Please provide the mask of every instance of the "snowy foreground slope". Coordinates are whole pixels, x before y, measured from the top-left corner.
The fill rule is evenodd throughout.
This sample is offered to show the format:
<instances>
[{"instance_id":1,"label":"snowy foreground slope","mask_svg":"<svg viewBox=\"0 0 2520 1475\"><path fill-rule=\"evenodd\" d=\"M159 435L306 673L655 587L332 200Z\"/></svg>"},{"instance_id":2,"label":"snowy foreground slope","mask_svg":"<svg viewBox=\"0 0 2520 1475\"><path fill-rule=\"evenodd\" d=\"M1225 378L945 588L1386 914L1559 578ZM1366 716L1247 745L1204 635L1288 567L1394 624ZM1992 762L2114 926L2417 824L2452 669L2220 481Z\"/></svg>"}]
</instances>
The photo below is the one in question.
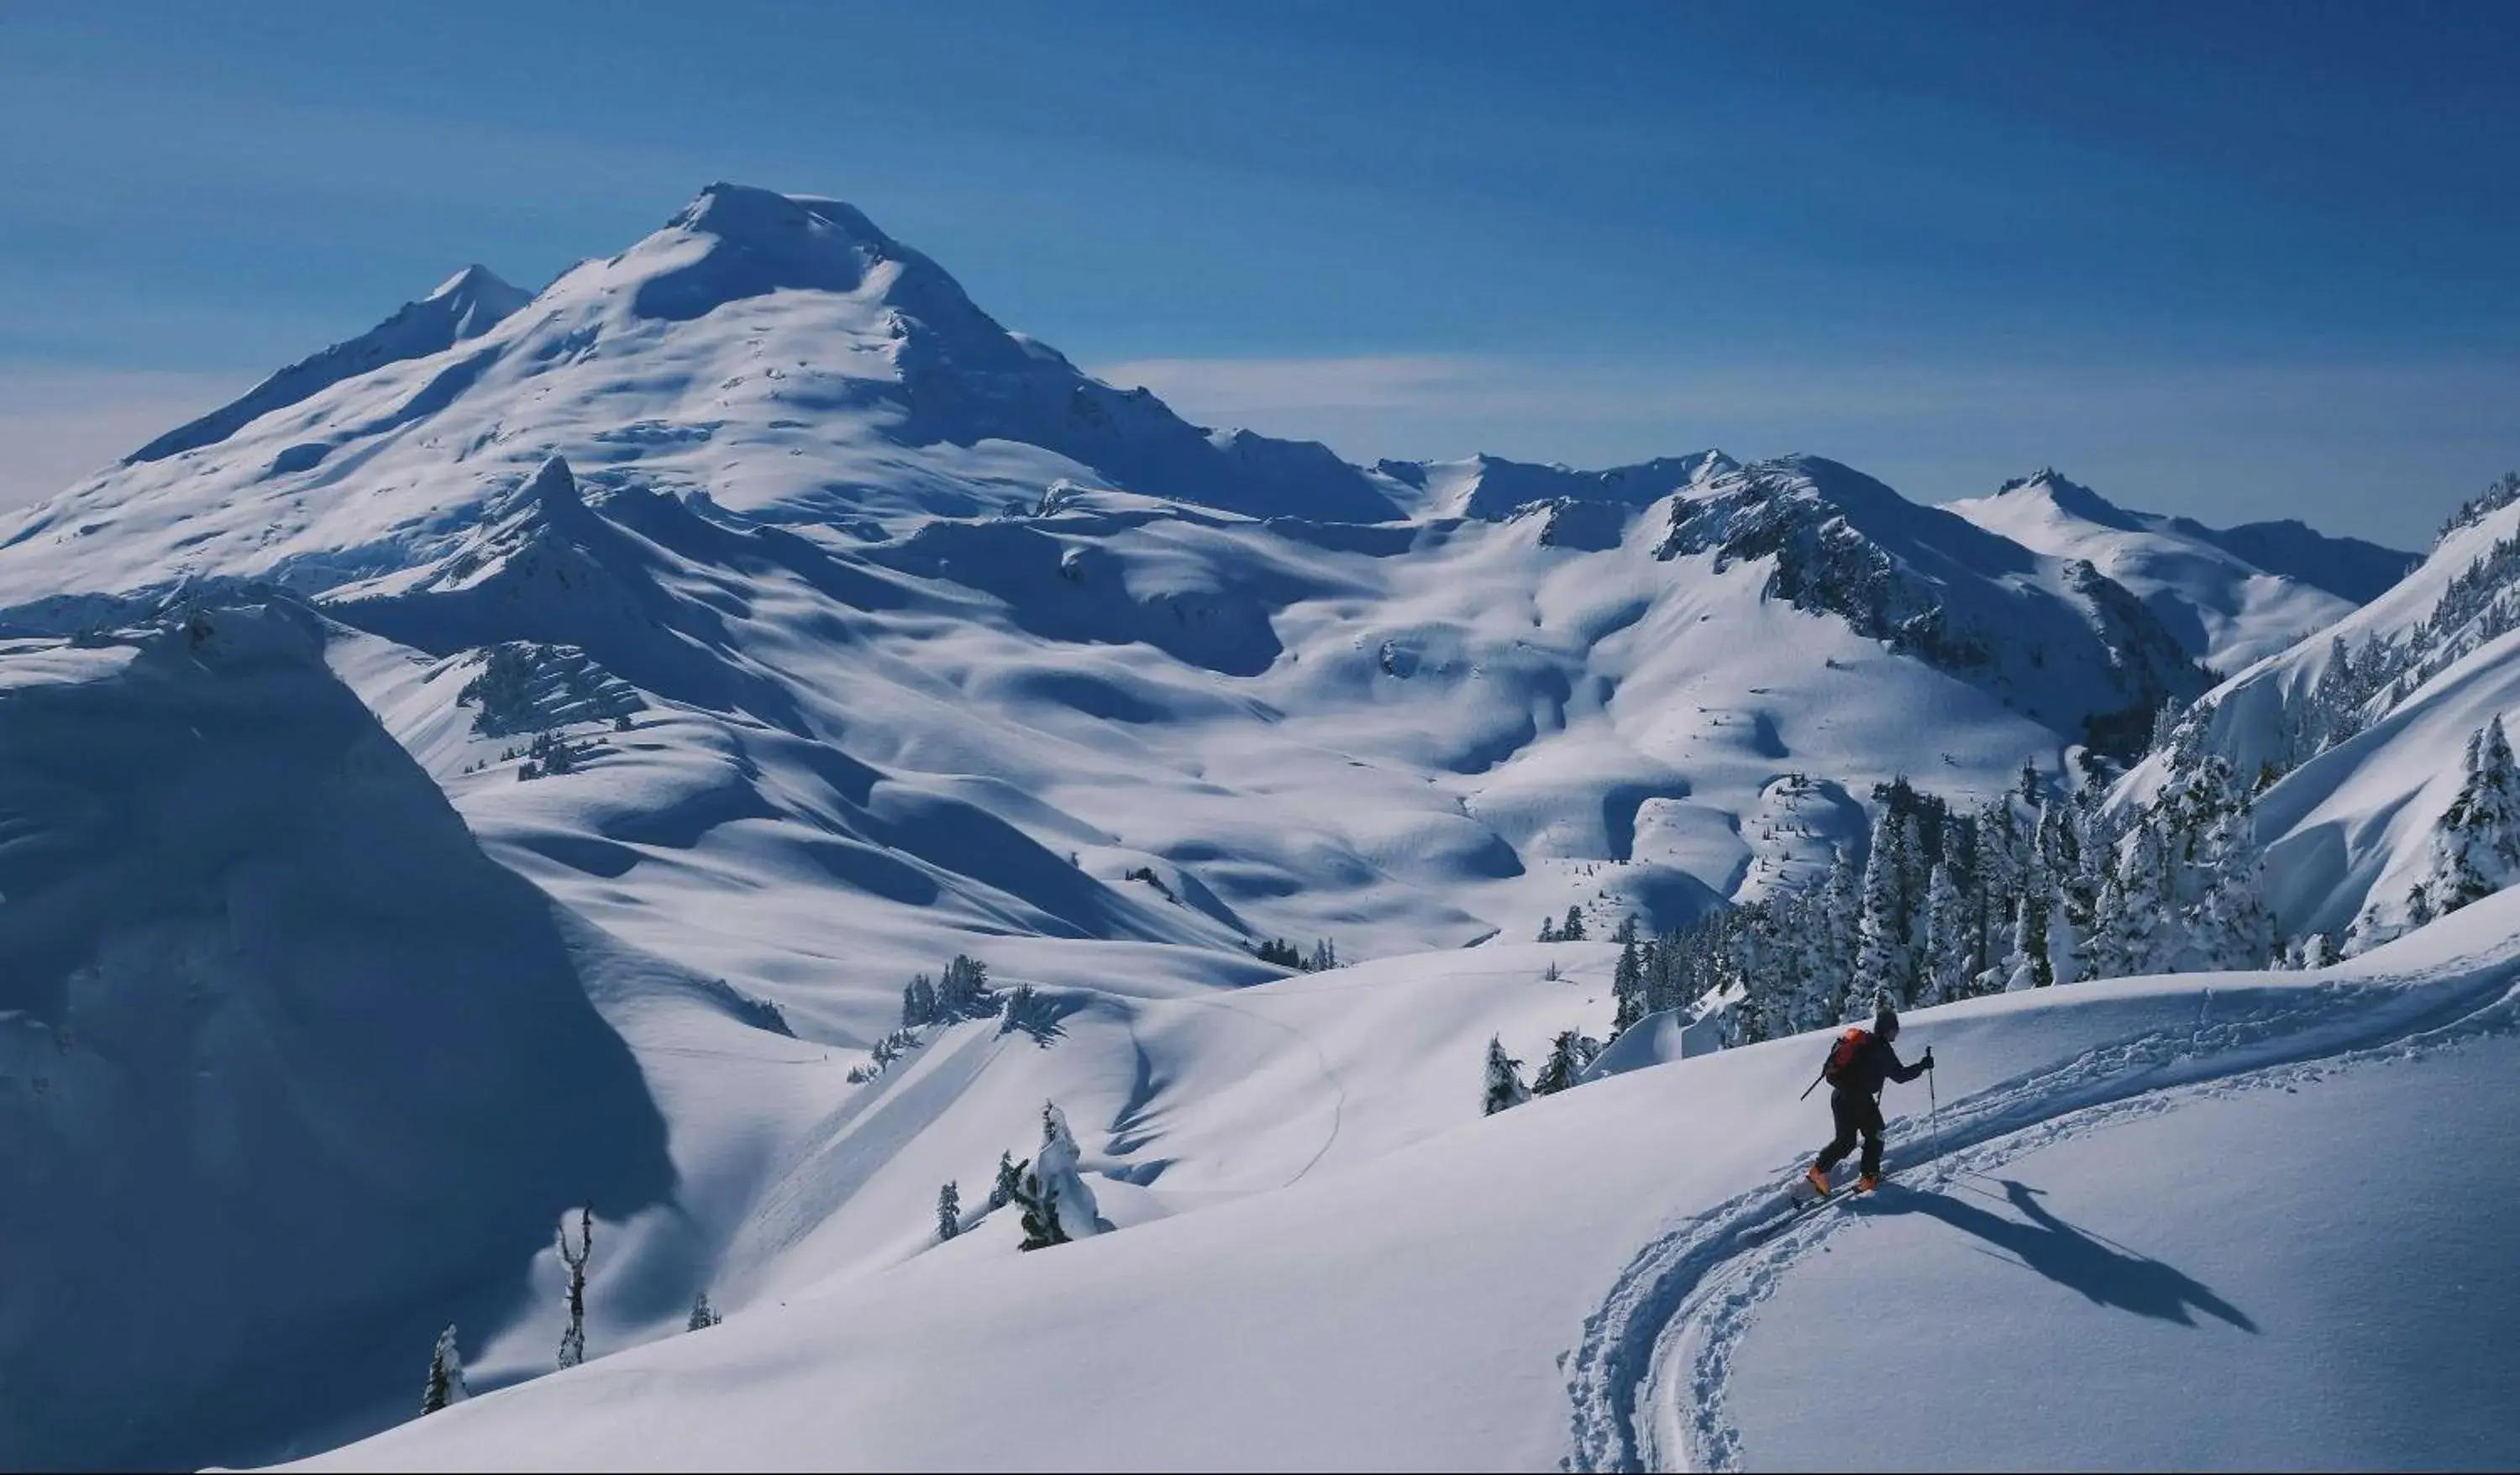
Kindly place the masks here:
<instances>
[{"instance_id":1,"label":"snowy foreground slope","mask_svg":"<svg viewBox=\"0 0 2520 1475\"><path fill-rule=\"evenodd\" d=\"M1277 1190L1084 1242L1020 1256L977 1233L849 1284L800 1285L703 1333L677 1336L453 1408L310 1463L315 1468L822 1467L1574 1468L2508 1465L2520 1450L2502 1405L2520 1357L2500 1330L2520 1309L2520 1278L2502 1233L2520 1193L2476 1157L2507 1113L2509 1072L2520 1063L2520 897L2505 893L2367 959L2319 974L2195 974L1971 1001L1914 1014L1906 1041L1940 1056L1941 1112L1929 1131L1921 1087L1893 1092L1893 1185L1754 1240L1825 1114L1792 1102L1820 1049L1814 1036L1638 1070L1487 1119L1325 1160ZM1460 964L1429 960L1301 988L1400 989ZM1021 1399L973 1407L973 1388L1022 1388Z\"/></svg>"}]
</instances>

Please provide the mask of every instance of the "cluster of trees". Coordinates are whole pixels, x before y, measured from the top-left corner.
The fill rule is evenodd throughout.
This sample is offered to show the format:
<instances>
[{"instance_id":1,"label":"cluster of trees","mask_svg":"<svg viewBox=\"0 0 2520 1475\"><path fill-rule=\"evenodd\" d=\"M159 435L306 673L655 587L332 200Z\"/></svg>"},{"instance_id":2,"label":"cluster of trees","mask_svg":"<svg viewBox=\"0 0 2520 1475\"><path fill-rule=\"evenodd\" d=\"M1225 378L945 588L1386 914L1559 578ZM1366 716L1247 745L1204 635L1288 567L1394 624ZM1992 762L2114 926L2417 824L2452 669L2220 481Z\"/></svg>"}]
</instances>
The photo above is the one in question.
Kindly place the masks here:
<instances>
[{"instance_id":1,"label":"cluster of trees","mask_svg":"<svg viewBox=\"0 0 2520 1475\"><path fill-rule=\"evenodd\" d=\"M598 751L595 743L573 745L559 732L545 732L536 735L524 749L509 748L502 751L502 762L521 757L527 760L518 769L518 776L520 782L576 772Z\"/></svg>"},{"instance_id":2,"label":"cluster of trees","mask_svg":"<svg viewBox=\"0 0 2520 1475\"><path fill-rule=\"evenodd\" d=\"M940 979L922 973L915 976L903 991L902 1029L913 1030L931 1024L949 1024L963 1020L997 1016L1004 1003L989 983L986 965L978 960L959 954L946 966Z\"/></svg>"},{"instance_id":3,"label":"cluster of trees","mask_svg":"<svg viewBox=\"0 0 2520 1475\"><path fill-rule=\"evenodd\" d=\"M1310 952L1306 953L1286 938L1262 940L1253 950L1259 961L1301 971L1324 971L1339 966L1334 941L1327 938L1318 940Z\"/></svg>"},{"instance_id":4,"label":"cluster of trees","mask_svg":"<svg viewBox=\"0 0 2520 1475\"><path fill-rule=\"evenodd\" d=\"M1588 936L1580 906L1569 906L1561 922L1544 917L1537 938L1541 943L1586 941Z\"/></svg>"},{"instance_id":5,"label":"cluster of trees","mask_svg":"<svg viewBox=\"0 0 2520 1475\"><path fill-rule=\"evenodd\" d=\"M483 737L503 737L570 723L609 720L617 731L630 727L630 715L645 706L637 691L597 664L579 648L508 641L488 648L478 670L457 693L457 705L477 708L472 728Z\"/></svg>"},{"instance_id":6,"label":"cluster of trees","mask_svg":"<svg viewBox=\"0 0 2520 1475\"><path fill-rule=\"evenodd\" d=\"M1879 786L1868 845L1841 850L1823 880L1793 893L1723 910L1654 940L1628 939L1614 979L1615 1027L1622 1030L1648 1013L1712 998L1732 999L1731 1042L1747 1044L1866 1016L1884 996L1905 1008L2001 991L2162 970L2267 966L2277 954L2250 820L2250 790L2217 758L2168 782L2149 804L2112 816L2089 787L2070 798L2049 797L2030 767L2015 790L1965 813L1901 780Z\"/></svg>"}]
</instances>

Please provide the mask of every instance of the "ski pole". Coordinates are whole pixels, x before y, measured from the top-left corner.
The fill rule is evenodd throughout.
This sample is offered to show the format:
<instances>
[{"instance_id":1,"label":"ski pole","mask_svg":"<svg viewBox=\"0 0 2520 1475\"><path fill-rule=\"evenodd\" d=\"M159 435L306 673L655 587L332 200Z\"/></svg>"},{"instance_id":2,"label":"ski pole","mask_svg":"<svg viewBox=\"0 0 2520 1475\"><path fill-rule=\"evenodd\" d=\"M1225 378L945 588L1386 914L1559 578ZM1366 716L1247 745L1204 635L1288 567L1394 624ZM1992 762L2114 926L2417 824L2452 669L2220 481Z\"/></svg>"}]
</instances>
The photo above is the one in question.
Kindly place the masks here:
<instances>
[{"instance_id":1,"label":"ski pole","mask_svg":"<svg viewBox=\"0 0 2520 1475\"><path fill-rule=\"evenodd\" d=\"M1929 1092L1929 1140L1932 1144L1937 1165L1937 1183L1948 1183L1948 1165L1941 1158L1938 1112L1938 1092L1935 1079L1936 1072L1928 1068L1927 1073Z\"/></svg>"},{"instance_id":2,"label":"ski pole","mask_svg":"<svg viewBox=\"0 0 2520 1475\"><path fill-rule=\"evenodd\" d=\"M1825 1076L1825 1066L1822 1072L1815 1079L1798 1097L1798 1101L1807 1098Z\"/></svg>"}]
</instances>

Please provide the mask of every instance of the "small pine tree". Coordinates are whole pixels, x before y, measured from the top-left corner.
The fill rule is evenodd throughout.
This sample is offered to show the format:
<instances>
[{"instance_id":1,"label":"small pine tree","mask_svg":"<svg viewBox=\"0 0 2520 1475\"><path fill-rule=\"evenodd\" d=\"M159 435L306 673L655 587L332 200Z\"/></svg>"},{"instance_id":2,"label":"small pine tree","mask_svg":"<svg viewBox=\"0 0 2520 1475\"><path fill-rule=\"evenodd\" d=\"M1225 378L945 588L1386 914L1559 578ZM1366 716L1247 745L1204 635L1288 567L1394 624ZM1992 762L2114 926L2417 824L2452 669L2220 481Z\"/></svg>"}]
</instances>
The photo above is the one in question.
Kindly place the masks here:
<instances>
[{"instance_id":1,"label":"small pine tree","mask_svg":"<svg viewBox=\"0 0 2520 1475\"><path fill-rule=\"evenodd\" d=\"M1002 1153L991 1188L986 1200L988 1209L992 1211L1003 1208L1013 1201L1016 1189L1020 1184L1020 1174L1028 1162L1020 1163L1012 1159L1011 1150Z\"/></svg>"},{"instance_id":2,"label":"small pine tree","mask_svg":"<svg viewBox=\"0 0 2520 1475\"><path fill-rule=\"evenodd\" d=\"M563 1370L583 1363L585 1349L585 1302L586 1269L591 1250L591 1205L580 1209L578 1239L573 1248L564 1215L558 1233L558 1250L567 1274L565 1300L568 1318L560 1348L557 1365Z\"/></svg>"},{"instance_id":3,"label":"small pine tree","mask_svg":"<svg viewBox=\"0 0 2520 1475\"><path fill-rule=\"evenodd\" d=\"M1506 1055L1499 1037L1493 1036L1487 1050L1483 1114L1491 1115L1530 1099L1530 1092L1520 1076L1522 1061Z\"/></svg>"},{"instance_id":4,"label":"small pine tree","mask_svg":"<svg viewBox=\"0 0 2520 1475\"><path fill-rule=\"evenodd\" d=\"M687 1331L695 1331L719 1325L724 1318L711 1306L707 1293L704 1288L697 1293L687 1320Z\"/></svg>"},{"instance_id":5,"label":"small pine tree","mask_svg":"<svg viewBox=\"0 0 2520 1475\"><path fill-rule=\"evenodd\" d=\"M1577 1078L1589 1064L1593 1055L1592 1043L1577 1030L1567 1029L1554 1037L1549 1058L1531 1083L1530 1094L1536 1095L1554 1094L1577 1084Z\"/></svg>"},{"instance_id":6,"label":"small pine tree","mask_svg":"<svg viewBox=\"0 0 2520 1475\"><path fill-rule=\"evenodd\" d=\"M1553 918L1544 918L1536 940L1543 943L1552 943L1560 940Z\"/></svg>"},{"instance_id":7,"label":"small pine tree","mask_svg":"<svg viewBox=\"0 0 2520 1475\"><path fill-rule=\"evenodd\" d=\"M948 1181L939 1190L936 1208L938 1240L942 1242L956 1237L961 1231L961 1207L958 1182Z\"/></svg>"},{"instance_id":8,"label":"small pine tree","mask_svg":"<svg viewBox=\"0 0 2520 1475\"><path fill-rule=\"evenodd\" d=\"M457 1342L457 1327L450 1323L439 1335L435 1344L425 1389L421 1414L433 1413L469 1397L464 1377L464 1369Z\"/></svg>"},{"instance_id":9,"label":"small pine tree","mask_svg":"<svg viewBox=\"0 0 2520 1475\"><path fill-rule=\"evenodd\" d=\"M1558 941L1585 941L1587 936L1580 907L1570 906L1558 930Z\"/></svg>"}]
</instances>

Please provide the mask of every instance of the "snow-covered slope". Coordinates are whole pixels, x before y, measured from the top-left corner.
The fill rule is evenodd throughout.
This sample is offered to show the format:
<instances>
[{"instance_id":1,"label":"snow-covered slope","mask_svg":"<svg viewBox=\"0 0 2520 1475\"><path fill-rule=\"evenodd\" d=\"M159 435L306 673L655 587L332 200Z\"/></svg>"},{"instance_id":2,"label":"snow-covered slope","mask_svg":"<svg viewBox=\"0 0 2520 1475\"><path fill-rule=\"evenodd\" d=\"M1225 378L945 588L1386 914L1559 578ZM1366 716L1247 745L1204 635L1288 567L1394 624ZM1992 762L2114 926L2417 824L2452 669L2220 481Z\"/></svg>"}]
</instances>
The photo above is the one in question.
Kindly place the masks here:
<instances>
[{"instance_id":1,"label":"snow-covered slope","mask_svg":"<svg viewBox=\"0 0 2520 1475\"><path fill-rule=\"evenodd\" d=\"M2088 560L2146 603L2193 656L2231 673L2334 622L2386 590L2413 566L2414 557L2354 539L2325 536L2296 521L2255 523L2219 531L2187 518L2128 511L2050 469L2005 484L1996 495L1948 503L1946 508L1979 526L2043 554Z\"/></svg>"},{"instance_id":2,"label":"snow-covered slope","mask_svg":"<svg viewBox=\"0 0 2520 1475\"><path fill-rule=\"evenodd\" d=\"M124 465L156 461L223 441L258 418L297 404L342 380L393 364L428 357L486 334L533 297L478 264L466 267L420 301L408 303L377 328L281 370L237 400L155 439L125 459Z\"/></svg>"},{"instance_id":3,"label":"snow-covered slope","mask_svg":"<svg viewBox=\"0 0 2520 1475\"><path fill-rule=\"evenodd\" d=\"M1635 1072L1381 1151L1328 1162L1276 1191L1028 1256L975 1231L870 1279L797 1291L728 1320L463 1406L314 1462L317 1468L820 1467L1286 1468L2070 1467L2501 1466L2520 1451L2500 1405L2520 1359L2498 1329L2520 1306L2520 1277L2497 1236L2520 1196L2473 1164L2475 1134L2500 1122L2514 1064L2517 897L2507 894L2354 966L2320 975L2213 975L2099 984L1952 1005L1912 1018L1908 1043L1936 1049L1941 1108L1927 1117L1921 1085L1894 1094L1892 1186L1772 1232L1781 1183L1824 1130L1824 1111L1792 1100L1821 1047L1811 1036ZM973 1387L1026 1390L1003 1414L970 1408Z\"/></svg>"},{"instance_id":4,"label":"snow-covered slope","mask_svg":"<svg viewBox=\"0 0 2520 1475\"><path fill-rule=\"evenodd\" d=\"M2257 836L2266 849L2269 894L2286 935L2326 934L2339 945L2377 902L2385 913L2424 877L2439 825L2462 782L2462 754L2470 738L2498 717L2510 722L2520 710L2520 508L2507 485L2445 533L2425 560L2404 580L2329 629L2252 666L2216 689L2191 713L2180 741L2138 766L2117 791L2124 802L2143 799L2158 787L2173 766L2204 752L2224 756L2241 773L2275 777L2256 802Z\"/></svg>"}]
</instances>

